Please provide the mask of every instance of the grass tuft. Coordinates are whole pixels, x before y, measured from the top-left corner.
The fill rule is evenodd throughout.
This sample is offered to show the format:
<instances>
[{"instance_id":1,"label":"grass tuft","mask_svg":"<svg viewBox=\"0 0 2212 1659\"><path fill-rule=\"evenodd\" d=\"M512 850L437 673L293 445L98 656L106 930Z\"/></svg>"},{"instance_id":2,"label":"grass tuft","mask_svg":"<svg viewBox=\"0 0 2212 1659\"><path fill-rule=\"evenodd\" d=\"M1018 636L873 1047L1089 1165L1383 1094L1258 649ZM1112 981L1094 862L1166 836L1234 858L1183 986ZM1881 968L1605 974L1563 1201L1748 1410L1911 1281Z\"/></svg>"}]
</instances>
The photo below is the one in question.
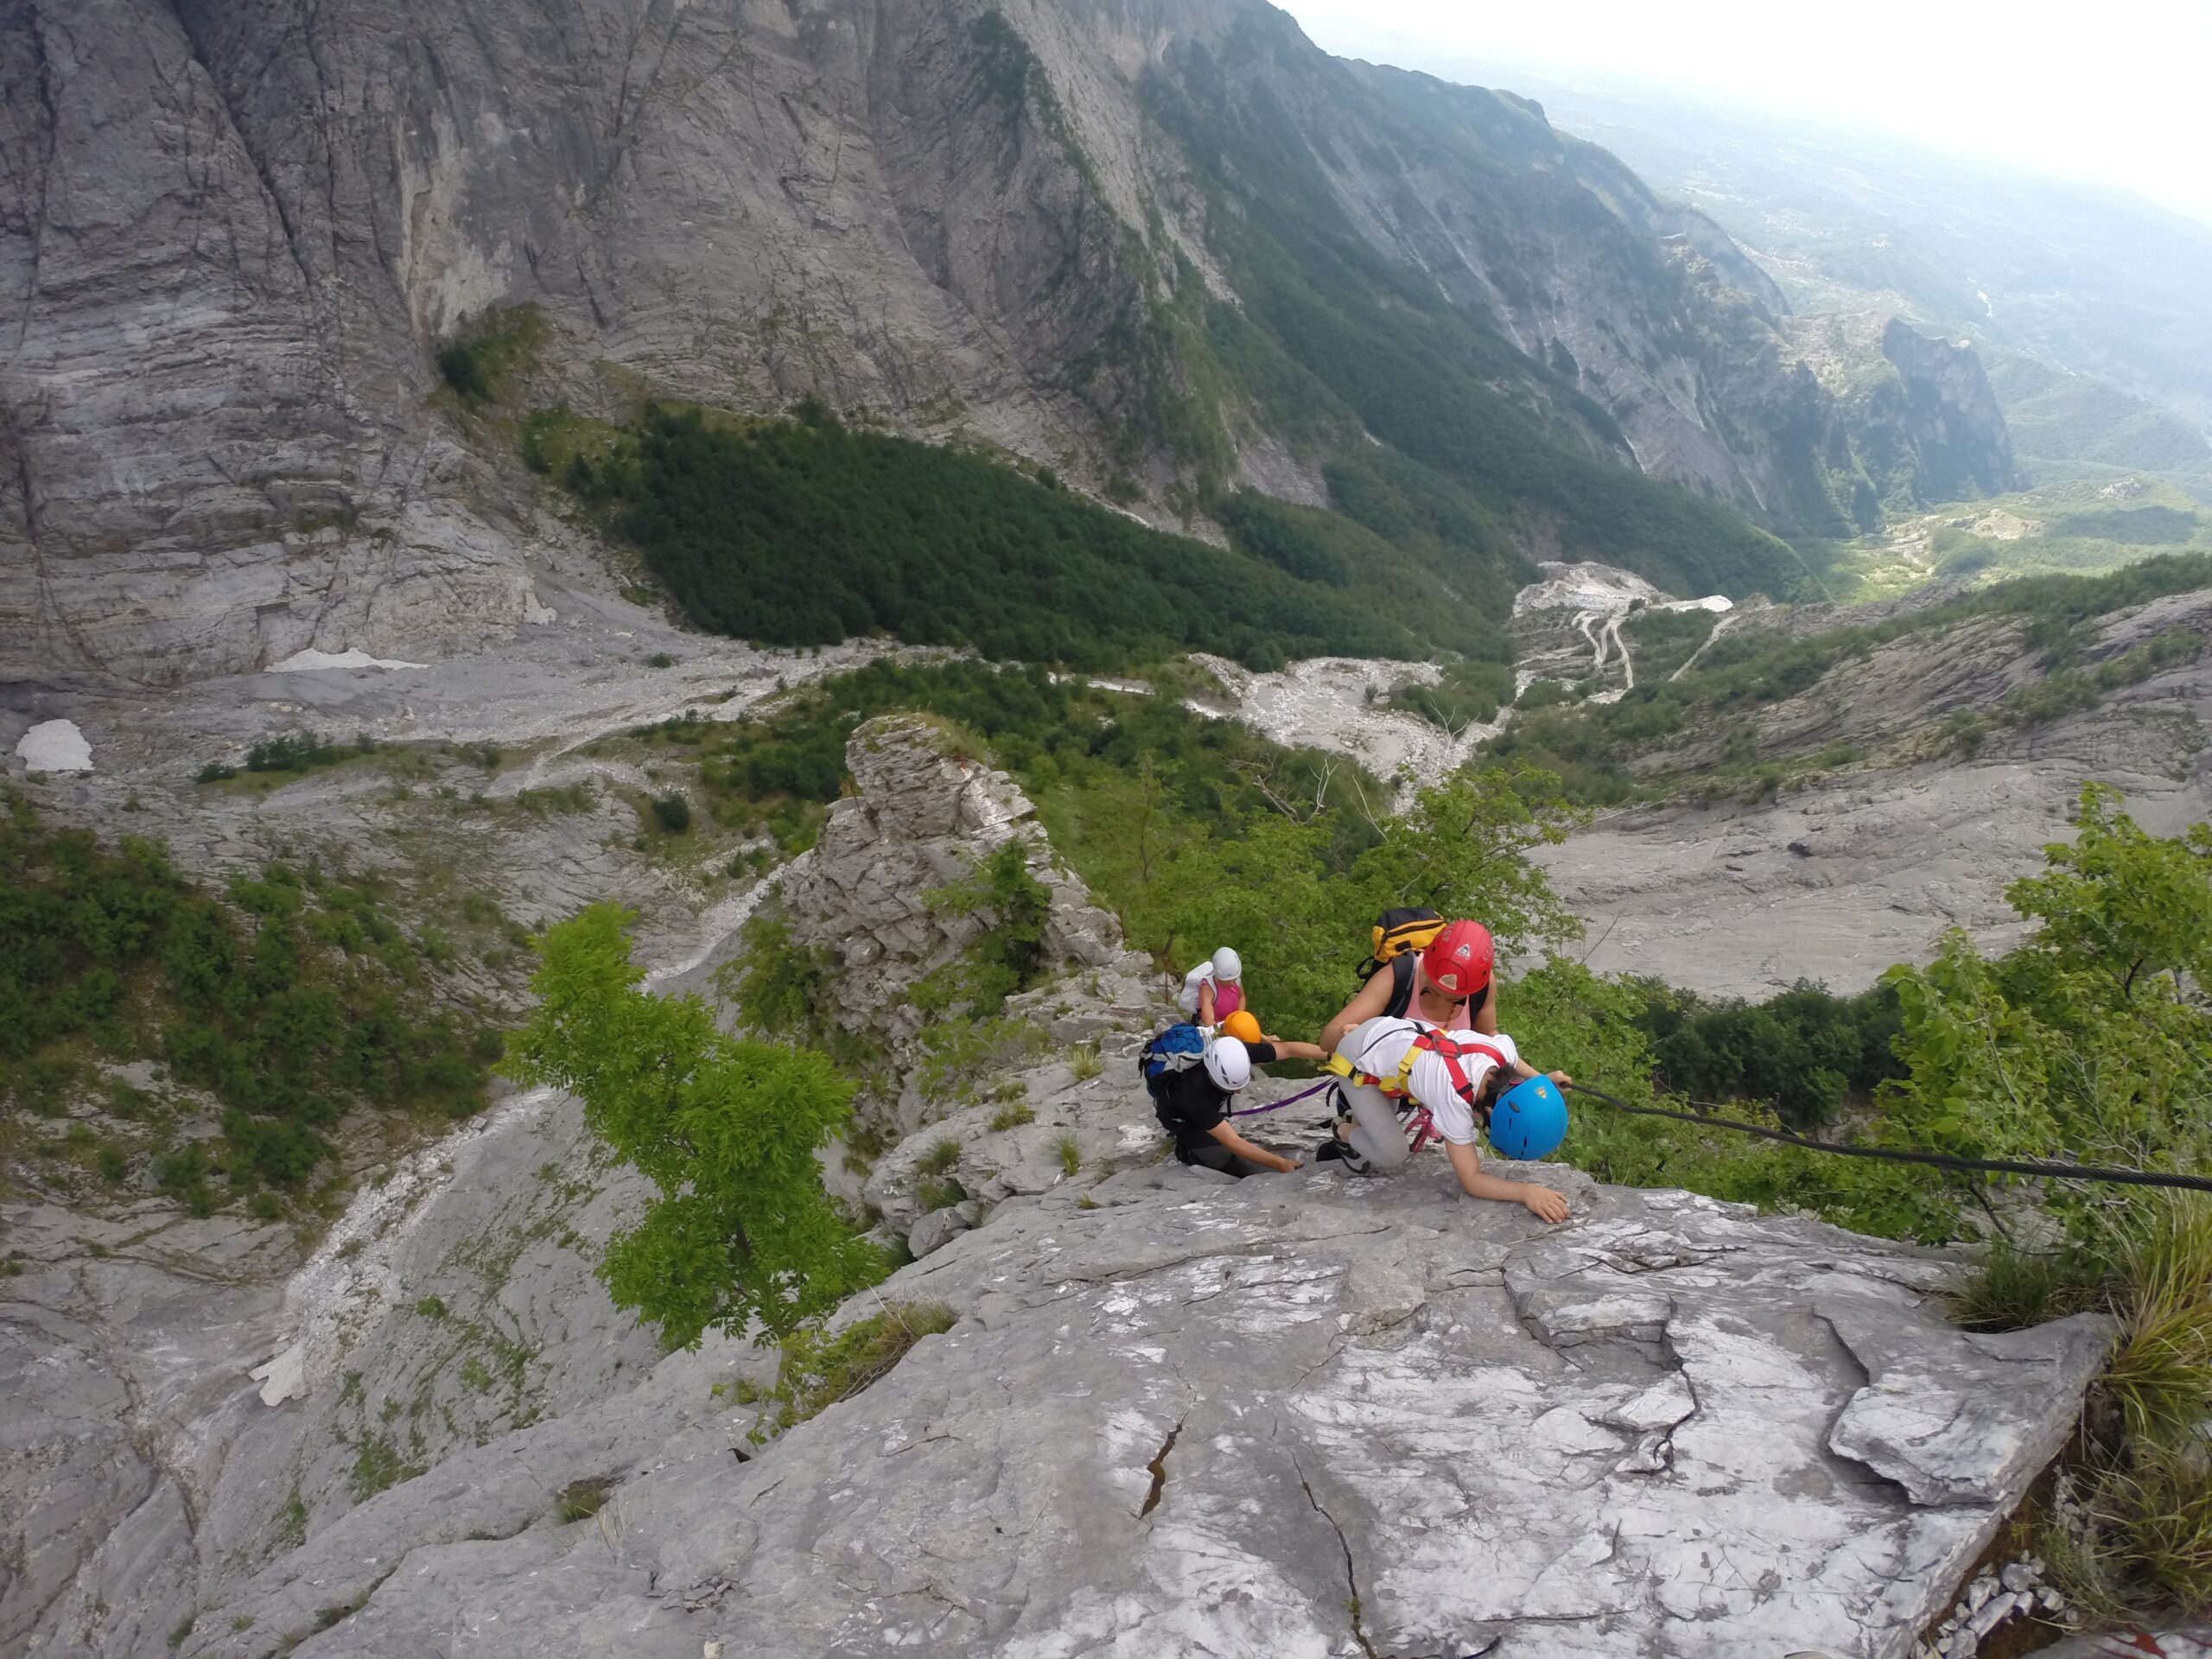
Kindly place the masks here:
<instances>
[{"instance_id":1,"label":"grass tuft","mask_svg":"<svg viewBox=\"0 0 2212 1659\"><path fill-rule=\"evenodd\" d=\"M2119 1406L2133 1440L2170 1446L2194 1445L2201 1451L2212 1430L2212 1201L2178 1197L2145 1204L2127 1228L2119 1262L2125 1282L2120 1342L2104 1383Z\"/></svg>"},{"instance_id":2,"label":"grass tuft","mask_svg":"<svg viewBox=\"0 0 2212 1659\"><path fill-rule=\"evenodd\" d=\"M857 1321L833 1337L813 1328L804 1329L783 1341L777 1382L766 1396L777 1408L763 1414L748 1436L756 1444L814 1416L837 1402L858 1394L890 1371L922 1338L950 1330L958 1319L953 1309L941 1303L887 1303L882 1313Z\"/></svg>"},{"instance_id":3,"label":"grass tuft","mask_svg":"<svg viewBox=\"0 0 2212 1659\"><path fill-rule=\"evenodd\" d=\"M1996 1332L2020 1330L2104 1305L2104 1288L2100 1277L2087 1263L2068 1254L2026 1252L1999 1239L1971 1276L1947 1293L1953 1320L1966 1329Z\"/></svg>"},{"instance_id":4,"label":"grass tuft","mask_svg":"<svg viewBox=\"0 0 2212 1659\"><path fill-rule=\"evenodd\" d=\"M1081 1166L1082 1155L1080 1144L1073 1134L1063 1134L1054 1141L1054 1149L1065 1176L1073 1177Z\"/></svg>"},{"instance_id":5,"label":"grass tuft","mask_svg":"<svg viewBox=\"0 0 2212 1659\"><path fill-rule=\"evenodd\" d=\"M961 1143L955 1138L948 1136L938 1140L917 1163L918 1173L925 1177L941 1177L948 1174L958 1166L962 1152Z\"/></svg>"},{"instance_id":6,"label":"grass tuft","mask_svg":"<svg viewBox=\"0 0 2212 1659\"><path fill-rule=\"evenodd\" d=\"M608 1484L600 1478L577 1480L566 1486L559 1495L556 1513L561 1523L568 1524L596 1516L604 1506L609 1495Z\"/></svg>"}]
</instances>

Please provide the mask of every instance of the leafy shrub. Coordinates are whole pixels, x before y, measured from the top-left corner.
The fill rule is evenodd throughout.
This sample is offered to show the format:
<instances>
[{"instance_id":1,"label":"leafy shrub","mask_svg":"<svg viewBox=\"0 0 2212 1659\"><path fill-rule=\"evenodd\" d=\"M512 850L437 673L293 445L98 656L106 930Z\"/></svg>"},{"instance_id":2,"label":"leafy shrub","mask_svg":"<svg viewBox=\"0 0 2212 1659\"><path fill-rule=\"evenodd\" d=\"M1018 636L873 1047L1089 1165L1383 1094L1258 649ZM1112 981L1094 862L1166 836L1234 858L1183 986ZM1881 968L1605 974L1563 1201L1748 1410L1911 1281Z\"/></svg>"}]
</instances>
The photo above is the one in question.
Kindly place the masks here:
<instances>
[{"instance_id":1,"label":"leafy shrub","mask_svg":"<svg viewBox=\"0 0 2212 1659\"><path fill-rule=\"evenodd\" d=\"M652 805L654 818L660 829L668 833L679 835L688 833L692 824L692 810L689 798L681 793L671 793L654 799Z\"/></svg>"},{"instance_id":2,"label":"leafy shrub","mask_svg":"<svg viewBox=\"0 0 2212 1659\"><path fill-rule=\"evenodd\" d=\"M645 995L626 932L632 913L603 902L545 931L534 987L542 1002L510 1044L508 1073L524 1084L552 1084L580 1095L591 1132L658 1189L638 1223L610 1238L599 1273L616 1303L657 1324L669 1346L694 1345L710 1326L736 1335L755 1322L770 1335L786 1335L880 1274L881 1257L847 1227L823 1190L814 1154L845 1121L854 1088L821 1054L725 1036L702 1001Z\"/></svg>"},{"instance_id":3,"label":"leafy shrub","mask_svg":"<svg viewBox=\"0 0 2212 1659\"><path fill-rule=\"evenodd\" d=\"M464 400L472 403L489 402L493 396L492 385L475 350L467 343L455 343L440 353L437 360L438 371L448 387Z\"/></svg>"},{"instance_id":4,"label":"leafy shrub","mask_svg":"<svg viewBox=\"0 0 2212 1659\"><path fill-rule=\"evenodd\" d=\"M1667 1090L1706 1100L1757 1099L1772 1103L1783 1119L1802 1128L1826 1122L1850 1091L1865 1098L1885 1079L1904 1074L1890 1048L1901 1024L1896 994L1885 985L1846 1000L1806 981L1761 1003L1711 1000L1649 980L1634 981L1644 1001L1637 1022L1651 1037L1656 1078Z\"/></svg>"}]
</instances>

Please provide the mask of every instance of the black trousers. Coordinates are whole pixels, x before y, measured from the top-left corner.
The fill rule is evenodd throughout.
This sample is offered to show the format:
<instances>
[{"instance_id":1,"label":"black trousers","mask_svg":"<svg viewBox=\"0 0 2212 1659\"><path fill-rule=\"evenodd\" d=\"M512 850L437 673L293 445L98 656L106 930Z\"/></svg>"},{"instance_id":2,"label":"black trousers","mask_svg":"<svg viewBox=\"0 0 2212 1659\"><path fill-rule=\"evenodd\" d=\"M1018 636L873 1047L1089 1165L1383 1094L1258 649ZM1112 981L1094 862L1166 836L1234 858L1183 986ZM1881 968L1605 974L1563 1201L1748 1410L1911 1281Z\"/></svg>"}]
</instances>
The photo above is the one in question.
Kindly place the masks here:
<instances>
[{"instance_id":1,"label":"black trousers","mask_svg":"<svg viewBox=\"0 0 2212 1659\"><path fill-rule=\"evenodd\" d=\"M1177 1148L1176 1158L1182 1163L1224 1172L1240 1179L1254 1174L1273 1173L1268 1166L1244 1158L1216 1142L1199 1148Z\"/></svg>"}]
</instances>

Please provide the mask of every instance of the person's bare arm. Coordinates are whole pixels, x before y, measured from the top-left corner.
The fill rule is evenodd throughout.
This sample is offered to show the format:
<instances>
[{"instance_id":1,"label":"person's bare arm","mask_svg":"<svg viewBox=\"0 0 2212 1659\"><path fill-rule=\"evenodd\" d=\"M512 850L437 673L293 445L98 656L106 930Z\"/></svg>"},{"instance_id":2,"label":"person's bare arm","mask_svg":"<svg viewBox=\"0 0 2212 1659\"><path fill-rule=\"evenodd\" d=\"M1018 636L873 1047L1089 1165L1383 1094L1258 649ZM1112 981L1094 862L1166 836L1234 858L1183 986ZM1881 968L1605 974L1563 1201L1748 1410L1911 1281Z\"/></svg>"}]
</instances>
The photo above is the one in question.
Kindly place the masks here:
<instances>
[{"instance_id":1,"label":"person's bare arm","mask_svg":"<svg viewBox=\"0 0 2212 1659\"><path fill-rule=\"evenodd\" d=\"M1463 1191L1473 1198L1522 1204L1543 1222L1558 1223L1568 1219L1569 1211L1564 1198L1554 1190L1537 1184L1512 1181L1483 1173L1475 1147L1446 1141L1446 1150Z\"/></svg>"},{"instance_id":2,"label":"person's bare arm","mask_svg":"<svg viewBox=\"0 0 2212 1659\"><path fill-rule=\"evenodd\" d=\"M1300 1166L1299 1163L1257 1146L1246 1140L1225 1120L1208 1131L1210 1135L1232 1154L1281 1173L1293 1173Z\"/></svg>"},{"instance_id":3,"label":"person's bare arm","mask_svg":"<svg viewBox=\"0 0 2212 1659\"><path fill-rule=\"evenodd\" d=\"M1287 1040L1274 1037L1269 1037L1265 1039L1274 1050L1277 1059L1297 1059L1319 1063L1325 1062L1331 1056L1332 1051L1314 1044Z\"/></svg>"},{"instance_id":4,"label":"person's bare arm","mask_svg":"<svg viewBox=\"0 0 2212 1659\"><path fill-rule=\"evenodd\" d=\"M1494 983L1488 990L1481 1007L1475 1014L1471 1022L1472 1030L1481 1034L1493 1036L1498 1033L1497 999L1497 990Z\"/></svg>"},{"instance_id":5,"label":"person's bare arm","mask_svg":"<svg viewBox=\"0 0 2212 1659\"><path fill-rule=\"evenodd\" d=\"M1213 980L1209 977L1200 982L1197 1002L1196 1023L1201 1027L1212 1027L1217 1022L1215 1016L1215 987Z\"/></svg>"},{"instance_id":6,"label":"person's bare arm","mask_svg":"<svg viewBox=\"0 0 2212 1659\"><path fill-rule=\"evenodd\" d=\"M1388 1005L1391 976L1387 968L1373 975L1357 994L1324 1027L1319 1046L1332 1053L1346 1033L1363 1021L1383 1013Z\"/></svg>"}]
</instances>

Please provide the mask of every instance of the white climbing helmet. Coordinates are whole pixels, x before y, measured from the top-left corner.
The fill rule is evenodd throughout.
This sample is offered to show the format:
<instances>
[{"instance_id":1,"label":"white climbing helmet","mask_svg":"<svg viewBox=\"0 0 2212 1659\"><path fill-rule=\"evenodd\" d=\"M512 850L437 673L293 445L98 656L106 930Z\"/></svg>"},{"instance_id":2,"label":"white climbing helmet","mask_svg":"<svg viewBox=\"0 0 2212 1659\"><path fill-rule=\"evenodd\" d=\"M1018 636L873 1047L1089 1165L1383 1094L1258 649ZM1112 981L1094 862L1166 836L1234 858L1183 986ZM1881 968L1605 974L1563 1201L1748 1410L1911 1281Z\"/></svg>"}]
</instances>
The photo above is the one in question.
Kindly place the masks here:
<instances>
[{"instance_id":1,"label":"white climbing helmet","mask_svg":"<svg viewBox=\"0 0 2212 1659\"><path fill-rule=\"evenodd\" d=\"M1208 1046L1205 1051L1204 1064L1210 1078L1223 1090L1231 1093L1238 1091L1249 1081L1252 1068L1249 1052L1244 1043L1236 1038L1220 1037Z\"/></svg>"},{"instance_id":2,"label":"white climbing helmet","mask_svg":"<svg viewBox=\"0 0 2212 1659\"><path fill-rule=\"evenodd\" d=\"M1219 982L1234 982L1241 981L1242 967L1241 959L1236 950L1228 947L1222 947L1214 953L1211 961L1215 976Z\"/></svg>"}]
</instances>

